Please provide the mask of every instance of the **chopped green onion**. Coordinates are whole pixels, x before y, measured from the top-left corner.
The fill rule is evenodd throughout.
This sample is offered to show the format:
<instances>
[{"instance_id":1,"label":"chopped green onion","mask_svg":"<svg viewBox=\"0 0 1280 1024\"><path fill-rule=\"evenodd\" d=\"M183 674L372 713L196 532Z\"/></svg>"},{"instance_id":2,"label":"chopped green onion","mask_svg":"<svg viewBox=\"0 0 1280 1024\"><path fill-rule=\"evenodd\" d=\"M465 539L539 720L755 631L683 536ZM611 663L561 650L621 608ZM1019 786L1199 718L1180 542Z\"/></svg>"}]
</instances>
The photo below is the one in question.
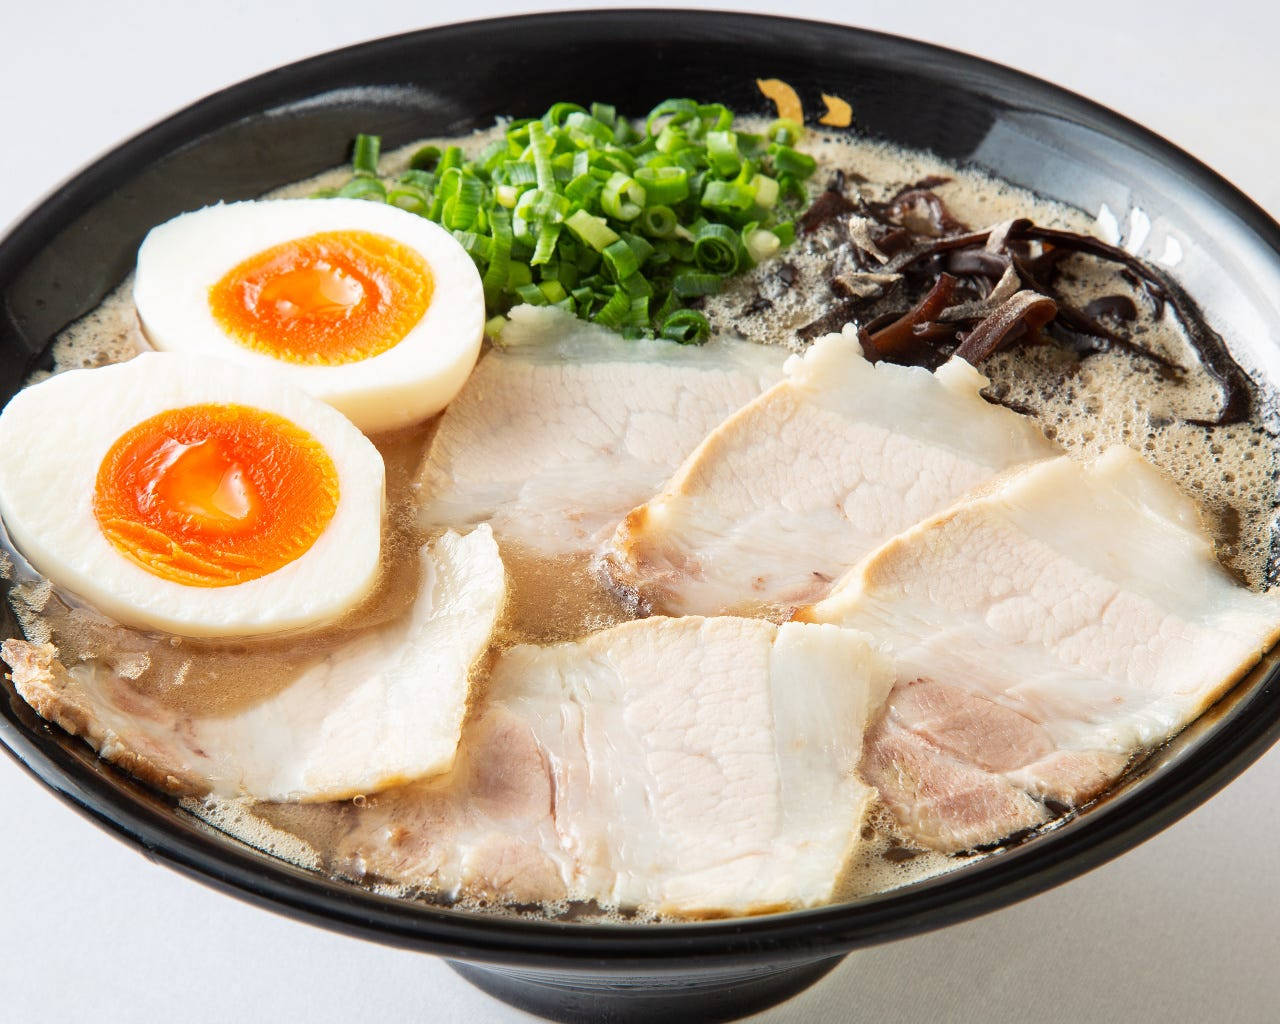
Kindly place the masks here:
<instances>
[{"instance_id":1,"label":"chopped green onion","mask_svg":"<svg viewBox=\"0 0 1280 1024\"><path fill-rule=\"evenodd\" d=\"M564 221L565 225L577 238L598 252L602 252L605 248L619 239L618 235L609 228L604 218L591 215L584 210L577 210Z\"/></svg>"},{"instance_id":2,"label":"chopped green onion","mask_svg":"<svg viewBox=\"0 0 1280 1024\"><path fill-rule=\"evenodd\" d=\"M674 124L670 124L659 133L654 146L660 153L671 154L691 148L691 144L687 135L682 129Z\"/></svg>"},{"instance_id":3,"label":"chopped green onion","mask_svg":"<svg viewBox=\"0 0 1280 1024\"><path fill-rule=\"evenodd\" d=\"M388 204L418 215L424 215L430 208L429 198L419 189L409 186L402 186L386 192L386 200Z\"/></svg>"},{"instance_id":4,"label":"chopped green onion","mask_svg":"<svg viewBox=\"0 0 1280 1024\"><path fill-rule=\"evenodd\" d=\"M493 239L473 232L463 231L454 231L454 237L468 254L476 258L487 260L491 258L494 244Z\"/></svg>"},{"instance_id":5,"label":"chopped green onion","mask_svg":"<svg viewBox=\"0 0 1280 1024\"><path fill-rule=\"evenodd\" d=\"M588 204L602 191L604 186L602 182L588 171L571 180L565 187L565 195L572 201L583 204Z\"/></svg>"},{"instance_id":6,"label":"chopped green onion","mask_svg":"<svg viewBox=\"0 0 1280 1024\"><path fill-rule=\"evenodd\" d=\"M435 175L428 171L411 168L403 173L399 179L400 183L412 186L424 190L428 190L434 187L436 180Z\"/></svg>"},{"instance_id":7,"label":"chopped green onion","mask_svg":"<svg viewBox=\"0 0 1280 1024\"><path fill-rule=\"evenodd\" d=\"M461 167L463 161L462 154L460 147L455 145L449 145L441 156L435 170L438 175L442 174L446 171L452 168Z\"/></svg>"},{"instance_id":8,"label":"chopped green onion","mask_svg":"<svg viewBox=\"0 0 1280 1024\"><path fill-rule=\"evenodd\" d=\"M504 164L502 169L507 183L514 186L537 184L537 173L535 168L532 164L520 163L511 161Z\"/></svg>"},{"instance_id":9,"label":"chopped green onion","mask_svg":"<svg viewBox=\"0 0 1280 1024\"><path fill-rule=\"evenodd\" d=\"M616 329L621 325L631 312L631 298L625 291L617 287L613 287L605 304L592 318L596 322L608 327Z\"/></svg>"},{"instance_id":10,"label":"chopped green onion","mask_svg":"<svg viewBox=\"0 0 1280 1024\"><path fill-rule=\"evenodd\" d=\"M533 255L530 260L530 266L542 265L549 262L554 252L555 246L562 229L562 225L558 223L544 225L540 230Z\"/></svg>"},{"instance_id":11,"label":"chopped green onion","mask_svg":"<svg viewBox=\"0 0 1280 1024\"><path fill-rule=\"evenodd\" d=\"M795 121L780 118L771 123L767 131L767 135L770 141L786 146L792 146L803 137L804 131L803 125Z\"/></svg>"},{"instance_id":12,"label":"chopped green onion","mask_svg":"<svg viewBox=\"0 0 1280 1024\"><path fill-rule=\"evenodd\" d=\"M466 230L474 225L479 215L480 205L485 195L484 185L480 180L464 172L459 176L457 189L451 200L453 207L444 217L445 226L453 230Z\"/></svg>"},{"instance_id":13,"label":"chopped green onion","mask_svg":"<svg viewBox=\"0 0 1280 1024\"><path fill-rule=\"evenodd\" d=\"M551 156L554 145L541 122L532 122L529 127L530 143L534 164L536 180L539 189L555 191L555 177L551 162Z\"/></svg>"},{"instance_id":14,"label":"chopped green onion","mask_svg":"<svg viewBox=\"0 0 1280 1024\"><path fill-rule=\"evenodd\" d=\"M754 189L755 197L755 204L764 209L769 210L776 206L779 196L779 186L777 181L770 177L758 173L753 176L750 186Z\"/></svg>"},{"instance_id":15,"label":"chopped green onion","mask_svg":"<svg viewBox=\"0 0 1280 1024\"><path fill-rule=\"evenodd\" d=\"M618 283L632 298L647 297L654 295L654 287L642 273L635 272Z\"/></svg>"},{"instance_id":16,"label":"chopped green onion","mask_svg":"<svg viewBox=\"0 0 1280 1024\"><path fill-rule=\"evenodd\" d=\"M572 139L578 144L586 148L592 144L605 145L612 141L614 133L610 126L603 123L585 112L576 112L569 115L564 123Z\"/></svg>"},{"instance_id":17,"label":"chopped green onion","mask_svg":"<svg viewBox=\"0 0 1280 1024\"><path fill-rule=\"evenodd\" d=\"M481 278L488 306L497 306L502 290L506 287L510 263L509 257L512 239L509 216L505 210L495 209L491 215L491 221L493 246L488 267Z\"/></svg>"},{"instance_id":18,"label":"chopped green onion","mask_svg":"<svg viewBox=\"0 0 1280 1024\"><path fill-rule=\"evenodd\" d=\"M561 282L554 280L542 281L537 286L544 296L548 303L554 304L562 301L567 297L567 293Z\"/></svg>"},{"instance_id":19,"label":"chopped green onion","mask_svg":"<svg viewBox=\"0 0 1280 1024\"><path fill-rule=\"evenodd\" d=\"M632 250L638 261L642 264L657 251L655 246L645 239L637 235L625 231L622 236Z\"/></svg>"},{"instance_id":20,"label":"chopped green onion","mask_svg":"<svg viewBox=\"0 0 1280 1024\"><path fill-rule=\"evenodd\" d=\"M409 163L410 168L415 170L430 171L435 170L441 158L441 150L433 144L419 148L411 157Z\"/></svg>"},{"instance_id":21,"label":"chopped green onion","mask_svg":"<svg viewBox=\"0 0 1280 1024\"><path fill-rule=\"evenodd\" d=\"M508 265L507 282L508 290L516 291L521 287L532 283L532 272L528 263L514 259Z\"/></svg>"},{"instance_id":22,"label":"chopped green onion","mask_svg":"<svg viewBox=\"0 0 1280 1024\"><path fill-rule=\"evenodd\" d=\"M729 131L711 131L706 133L705 140L711 164L718 173L727 177L738 173L742 160L738 145L736 133Z\"/></svg>"},{"instance_id":23,"label":"chopped green onion","mask_svg":"<svg viewBox=\"0 0 1280 1024\"><path fill-rule=\"evenodd\" d=\"M354 142L352 162L354 173L360 175L376 176L378 169L378 164L380 153L380 136L361 134L357 134Z\"/></svg>"},{"instance_id":24,"label":"chopped green onion","mask_svg":"<svg viewBox=\"0 0 1280 1024\"><path fill-rule=\"evenodd\" d=\"M387 191L383 183L374 178L364 177L356 177L337 190L337 197L365 199L380 201L386 201Z\"/></svg>"},{"instance_id":25,"label":"chopped green onion","mask_svg":"<svg viewBox=\"0 0 1280 1024\"><path fill-rule=\"evenodd\" d=\"M709 132L713 130L725 130L731 126L733 119L733 113L724 105L720 103L705 104L698 107L698 116Z\"/></svg>"},{"instance_id":26,"label":"chopped green onion","mask_svg":"<svg viewBox=\"0 0 1280 1024\"><path fill-rule=\"evenodd\" d=\"M678 124L683 123L697 116L697 105L690 99L669 99L659 104L651 111L646 120L646 131L651 138L661 131L655 131L655 124L659 123L665 117L669 118L671 123ZM662 127L666 126L667 122L662 122Z\"/></svg>"},{"instance_id":27,"label":"chopped green onion","mask_svg":"<svg viewBox=\"0 0 1280 1024\"><path fill-rule=\"evenodd\" d=\"M449 229L480 270L488 312L501 314L517 302L556 306L619 331L627 338L662 336L685 344L706 341L710 329L704 316L685 307L692 299L720 291L727 277L775 255L795 238L794 218L809 194L804 183L815 171L814 159L794 148L804 132L799 124L776 121L763 136L734 130L732 112L723 105L676 98L656 105L639 128L607 104L554 103L541 118L514 120L472 159L458 145L420 147L399 177L378 177L379 137L361 134L353 146L353 178L341 187L316 193L381 201L432 220ZM485 326L492 335L501 330L506 320L496 315Z\"/></svg>"},{"instance_id":28,"label":"chopped green onion","mask_svg":"<svg viewBox=\"0 0 1280 1024\"><path fill-rule=\"evenodd\" d=\"M746 211L756 205L755 194L749 186L733 181L711 181L706 184L701 197L701 206L722 211Z\"/></svg>"},{"instance_id":29,"label":"chopped green onion","mask_svg":"<svg viewBox=\"0 0 1280 1024\"><path fill-rule=\"evenodd\" d=\"M701 344L710 336L710 326L705 316L696 310L688 309L679 309L664 318L658 331L659 337L685 344Z\"/></svg>"},{"instance_id":30,"label":"chopped green onion","mask_svg":"<svg viewBox=\"0 0 1280 1024\"><path fill-rule=\"evenodd\" d=\"M696 230L693 249L693 259L699 270L724 276L735 273L742 266L745 249L737 232L727 226L716 223L705 223Z\"/></svg>"},{"instance_id":31,"label":"chopped green onion","mask_svg":"<svg viewBox=\"0 0 1280 1024\"><path fill-rule=\"evenodd\" d=\"M806 178L812 175L816 168L816 162L813 157L799 152L786 145L775 143L768 147L768 152L773 158L775 166L780 174L790 174L800 178Z\"/></svg>"},{"instance_id":32,"label":"chopped green onion","mask_svg":"<svg viewBox=\"0 0 1280 1024\"><path fill-rule=\"evenodd\" d=\"M541 120L548 127L558 127L565 123L566 119L573 114L587 114L586 109L580 105L566 102L559 102L552 105Z\"/></svg>"},{"instance_id":33,"label":"chopped green onion","mask_svg":"<svg viewBox=\"0 0 1280 1024\"><path fill-rule=\"evenodd\" d=\"M639 270L640 262L632 248L626 240L620 239L602 249L601 255L604 263L614 280L620 281L631 276Z\"/></svg>"},{"instance_id":34,"label":"chopped green onion","mask_svg":"<svg viewBox=\"0 0 1280 1024\"><path fill-rule=\"evenodd\" d=\"M642 212L646 199L646 190L636 180L620 172L615 172L608 179L601 195L601 206L606 214L619 220L627 221L634 220Z\"/></svg>"},{"instance_id":35,"label":"chopped green onion","mask_svg":"<svg viewBox=\"0 0 1280 1024\"><path fill-rule=\"evenodd\" d=\"M768 229L761 229L751 225L744 231L742 237L747 254L752 264L757 264L777 254L781 247L781 241L775 233Z\"/></svg>"},{"instance_id":36,"label":"chopped green onion","mask_svg":"<svg viewBox=\"0 0 1280 1024\"><path fill-rule=\"evenodd\" d=\"M650 165L636 169L635 179L644 189L646 201L651 204L660 205L669 205L677 203L687 198L689 194L689 175L687 170L678 166L655 167Z\"/></svg>"},{"instance_id":37,"label":"chopped green onion","mask_svg":"<svg viewBox=\"0 0 1280 1024\"><path fill-rule=\"evenodd\" d=\"M674 234L678 221L676 214L668 205L649 206L641 213L638 224L641 231L649 235L660 238L667 238Z\"/></svg>"},{"instance_id":38,"label":"chopped green onion","mask_svg":"<svg viewBox=\"0 0 1280 1024\"><path fill-rule=\"evenodd\" d=\"M516 287L515 292L524 303L536 306L549 305L549 299L538 285L531 282Z\"/></svg>"},{"instance_id":39,"label":"chopped green onion","mask_svg":"<svg viewBox=\"0 0 1280 1024\"><path fill-rule=\"evenodd\" d=\"M681 298L686 298L716 293L720 290L723 278L721 274L688 271L675 275L672 284L672 293Z\"/></svg>"}]
</instances>

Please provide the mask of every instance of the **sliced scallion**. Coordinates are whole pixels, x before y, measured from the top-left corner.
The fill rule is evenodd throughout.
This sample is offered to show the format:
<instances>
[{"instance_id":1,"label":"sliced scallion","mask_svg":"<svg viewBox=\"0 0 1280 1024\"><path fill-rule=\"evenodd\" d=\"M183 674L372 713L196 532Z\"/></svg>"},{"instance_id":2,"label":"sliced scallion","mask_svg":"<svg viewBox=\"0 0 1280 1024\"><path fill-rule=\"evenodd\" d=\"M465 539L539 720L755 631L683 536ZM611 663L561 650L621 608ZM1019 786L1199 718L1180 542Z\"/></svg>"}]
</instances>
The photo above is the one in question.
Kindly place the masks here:
<instances>
[{"instance_id":1,"label":"sliced scallion","mask_svg":"<svg viewBox=\"0 0 1280 1024\"><path fill-rule=\"evenodd\" d=\"M591 215L582 209L578 209L564 221L566 227L580 240L599 253L609 246L620 238L608 225L604 218Z\"/></svg>"},{"instance_id":2,"label":"sliced scallion","mask_svg":"<svg viewBox=\"0 0 1280 1024\"><path fill-rule=\"evenodd\" d=\"M701 344L710 336L710 326L706 318L701 312L690 309L679 309L664 318L658 332L660 337L684 344Z\"/></svg>"},{"instance_id":3,"label":"sliced scallion","mask_svg":"<svg viewBox=\"0 0 1280 1024\"><path fill-rule=\"evenodd\" d=\"M352 161L354 173L360 175L376 176L378 171L378 164L380 153L380 136L363 134L358 134L354 140Z\"/></svg>"},{"instance_id":4,"label":"sliced scallion","mask_svg":"<svg viewBox=\"0 0 1280 1024\"><path fill-rule=\"evenodd\" d=\"M383 201L449 228L480 270L489 313L501 314L517 301L556 306L620 331L627 337L660 336L684 343L700 343L710 334L705 317L685 304L721 289L727 277L773 256L795 239L794 217L807 197L805 182L814 172L814 159L796 148L804 128L779 120L760 136L734 130L732 113L725 105L678 98L659 103L642 122L627 121L609 104L556 103L541 118L513 120L472 159L458 145L420 147L397 178L378 177L379 138L361 134L353 145L353 178L339 188L316 193ZM485 326L492 335L506 322L496 315Z\"/></svg>"},{"instance_id":5,"label":"sliced scallion","mask_svg":"<svg viewBox=\"0 0 1280 1024\"><path fill-rule=\"evenodd\" d=\"M646 199L646 190L636 180L620 172L614 172L605 184L600 199L601 205L606 215L622 221L630 221L639 216L644 207Z\"/></svg>"},{"instance_id":6,"label":"sliced scallion","mask_svg":"<svg viewBox=\"0 0 1280 1024\"><path fill-rule=\"evenodd\" d=\"M420 147L411 157L409 163L411 169L426 171L431 171L435 170L440 160L442 152L439 148L433 145Z\"/></svg>"},{"instance_id":7,"label":"sliced scallion","mask_svg":"<svg viewBox=\"0 0 1280 1024\"><path fill-rule=\"evenodd\" d=\"M726 276L735 273L742 264L745 250L738 232L723 224L707 222L701 225L695 231L693 254L694 262L700 271Z\"/></svg>"}]
</instances>

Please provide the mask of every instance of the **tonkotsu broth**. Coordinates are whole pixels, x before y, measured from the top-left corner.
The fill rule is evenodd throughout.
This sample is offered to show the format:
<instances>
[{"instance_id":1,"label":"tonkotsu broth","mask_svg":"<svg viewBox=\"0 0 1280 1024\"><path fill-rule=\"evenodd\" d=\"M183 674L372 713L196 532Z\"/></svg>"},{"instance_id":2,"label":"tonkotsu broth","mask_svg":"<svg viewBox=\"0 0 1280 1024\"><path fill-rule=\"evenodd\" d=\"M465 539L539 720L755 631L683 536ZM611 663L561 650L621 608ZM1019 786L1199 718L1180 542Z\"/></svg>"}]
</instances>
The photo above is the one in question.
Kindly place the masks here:
<instances>
[{"instance_id":1,"label":"tonkotsu broth","mask_svg":"<svg viewBox=\"0 0 1280 1024\"><path fill-rule=\"evenodd\" d=\"M993 398L1031 411L1047 433L1075 454L1091 455L1118 441L1138 449L1205 506L1222 560L1256 589L1266 580L1276 511L1277 450L1256 409L1251 421L1212 429L1183 423L1183 417L1212 417L1220 401L1218 386L1204 371L1170 311L1158 322L1142 321L1142 343L1193 370L1175 386L1159 378L1152 364L1116 349L1081 360L1052 346L1017 348L983 362ZM418 585L415 550L426 539L416 531L412 474L435 426L433 422L375 440L387 463L389 511L382 580L375 594L338 624L302 637L217 645L138 634L69 608L46 588L16 587L13 602L30 640L54 639L66 661L91 656L112 662L118 672L182 711L211 715L241 709L289 684L299 652L336 644L356 631L404 613ZM841 169L871 201L886 199L904 185L937 175L951 179L935 188L957 218L974 228L1025 215L1043 225L1090 233L1092 217L970 170L960 170L931 156L833 134L811 134L802 146L818 160L815 188ZM705 310L714 328L762 343L801 348L794 331L817 318L832 300L827 282L836 235L819 230L709 299ZM509 596L494 644L572 640L625 620L631 614L600 581L588 558L549 559L504 545L501 553L509 575ZM333 870L333 852L356 809L378 799L374 796L336 805L253 805L243 801L185 800L183 805L214 827L264 851L308 868ZM884 809L875 809L839 890L843 899L881 891L957 868L974 856L948 856L912 848ZM53 371L118 362L146 347L132 307L130 279L92 313L63 332L52 346ZM1073 298L1137 292L1117 271L1078 255L1065 264ZM271 192L271 198L301 196L346 179L344 168ZM536 914L621 921L611 908L552 906L537 909ZM424 141L459 144L469 156L481 151L500 128L458 139ZM383 157L383 169L391 174L403 169L419 142ZM792 268L795 283L782 287L776 271L784 263ZM758 296L769 299L770 309L744 313ZM424 896L387 883L378 890L405 896ZM483 680L478 680L473 700L483 699Z\"/></svg>"}]
</instances>

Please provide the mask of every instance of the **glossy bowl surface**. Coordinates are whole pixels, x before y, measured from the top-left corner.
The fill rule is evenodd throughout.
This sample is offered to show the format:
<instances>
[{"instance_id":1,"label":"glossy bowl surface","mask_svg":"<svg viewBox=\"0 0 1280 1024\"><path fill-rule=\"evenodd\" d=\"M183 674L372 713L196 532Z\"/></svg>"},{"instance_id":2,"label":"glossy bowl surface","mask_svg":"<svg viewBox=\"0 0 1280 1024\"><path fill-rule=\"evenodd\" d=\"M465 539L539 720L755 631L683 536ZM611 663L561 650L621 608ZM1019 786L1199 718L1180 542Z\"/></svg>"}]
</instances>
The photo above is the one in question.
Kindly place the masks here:
<instances>
[{"instance_id":1,"label":"glossy bowl surface","mask_svg":"<svg viewBox=\"0 0 1280 1024\"><path fill-rule=\"evenodd\" d=\"M532 115L561 99L606 100L637 116L673 91L726 102L743 112L766 112L754 78L779 76L796 86L809 111L820 111L823 91L851 101L857 130L978 167L1090 212L1141 210L1152 226L1144 253L1159 256L1171 236L1184 254L1174 270L1249 371L1269 386L1280 382L1280 227L1207 167L1149 132L1106 109L1018 72L932 46L839 26L756 16L675 11L614 11L553 14L453 25L376 41L303 61L218 92L122 144L52 193L0 242L0 398L6 400L41 361L54 333L92 308L131 271L138 244L150 226L209 202L247 198L343 162L356 131L380 133L387 149L421 136L460 133L490 125L497 115ZM990 911L1074 877L1144 840L1212 795L1265 751L1280 733L1280 671L1273 657L1103 803L1042 836L943 877L853 903L744 920L630 927L570 924L472 914L382 896L285 864L222 836L96 757L84 744L37 718L6 684L0 695L0 743L38 778L97 823L155 859L219 889L298 919L372 940L525 973L535 983L555 977L652 980L699 973L731 979L809 964Z\"/></svg>"}]
</instances>

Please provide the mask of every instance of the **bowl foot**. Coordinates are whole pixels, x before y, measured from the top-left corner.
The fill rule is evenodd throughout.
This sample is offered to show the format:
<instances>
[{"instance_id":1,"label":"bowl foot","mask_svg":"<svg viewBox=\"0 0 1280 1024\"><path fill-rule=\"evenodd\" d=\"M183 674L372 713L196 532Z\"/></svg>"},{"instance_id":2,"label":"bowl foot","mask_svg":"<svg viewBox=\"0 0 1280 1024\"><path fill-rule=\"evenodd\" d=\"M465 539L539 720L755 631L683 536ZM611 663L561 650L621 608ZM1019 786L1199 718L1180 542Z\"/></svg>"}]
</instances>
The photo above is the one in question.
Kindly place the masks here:
<instances>
[{"instance_id":1,"label":"bowl foot","mask_svg":"<svg viewBox=\"0 0 1280 1024\"><path fill-rule=\"evenodd\" d=\"M458 974L489 995L522 1010L562 1024L624 1024L659 1021L668 1024L727 1022L771 1007L810 986L831 971L844 957L839 956L777 968L727 969L695 972L624 975L598 975L489 966L447 961Z\"/></svg>"}]
</instances>

